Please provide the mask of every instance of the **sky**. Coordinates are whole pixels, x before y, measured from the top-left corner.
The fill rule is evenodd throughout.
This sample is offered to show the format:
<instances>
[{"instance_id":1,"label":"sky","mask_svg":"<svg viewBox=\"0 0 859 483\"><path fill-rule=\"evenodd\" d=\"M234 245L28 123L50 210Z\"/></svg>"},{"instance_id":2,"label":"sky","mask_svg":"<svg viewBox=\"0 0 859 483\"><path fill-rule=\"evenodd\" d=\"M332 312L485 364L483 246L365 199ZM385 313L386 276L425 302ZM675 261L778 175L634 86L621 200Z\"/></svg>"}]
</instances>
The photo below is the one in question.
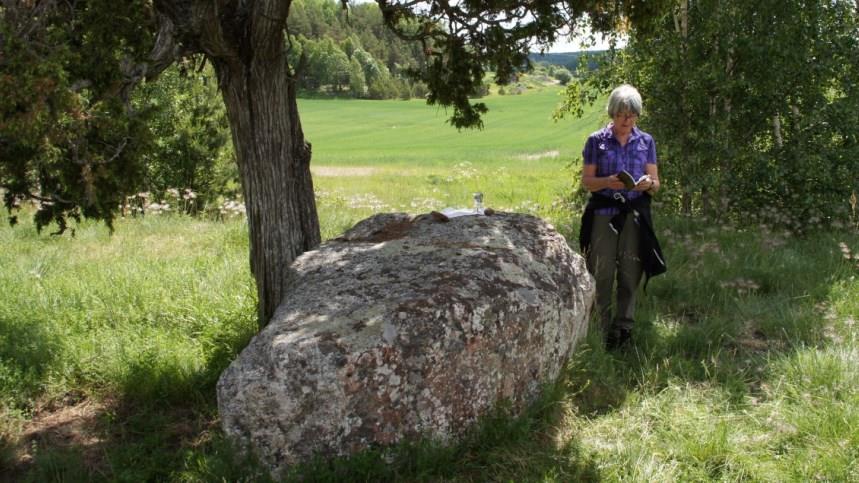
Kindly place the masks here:
<instances>
[{"instance_id":1,"label":"sky","mask_svg":"<svg viewBox=\"0 0 859 483\"><path fill-rule=\"evenodd\" d=\"M550 47L548 51L550 53L562 53L579 51L584 50L604 50L608 48L606 42L602 41L598 41L596 45L585 49L580 45L580 39L564 39L563 41L557 42Z\"/></svg>"},{"instance_id":2,"label":"sky","mask_svg":"<svg viewBox=\"0 0 859 483\"><path fill-rule=\"evenodd\" d=\"M582 34L572 39L564 39L552 45L547 52L552 53L557 53L572 52L584 50L606 50L608 47L607 39L598 37L595 45L584 48L580 45L583 37L589 33L589 31L587 31ZM370 2L374 0L348 0L354 4ZM622 47L626 44L625 40L620 40L617 45L617 47Z\"/></svg>"},{"instance_id":3,"label":"sky","mask_svg":"<svg viewBox=\"0 0 859 483\"><path fill-rule=\"evenodd\" d=\"M604 50L608 49L608 39L601 36L597 36L597 41L595 45L584 48L581 45L581 41L586 34L585 33L572 39L564 39L552 45L547 52L552 53L557 53L572 52L584 50ZM626 43L625 39L620 39L616 47L623 47Z\"/></svg>"}]
</instances>

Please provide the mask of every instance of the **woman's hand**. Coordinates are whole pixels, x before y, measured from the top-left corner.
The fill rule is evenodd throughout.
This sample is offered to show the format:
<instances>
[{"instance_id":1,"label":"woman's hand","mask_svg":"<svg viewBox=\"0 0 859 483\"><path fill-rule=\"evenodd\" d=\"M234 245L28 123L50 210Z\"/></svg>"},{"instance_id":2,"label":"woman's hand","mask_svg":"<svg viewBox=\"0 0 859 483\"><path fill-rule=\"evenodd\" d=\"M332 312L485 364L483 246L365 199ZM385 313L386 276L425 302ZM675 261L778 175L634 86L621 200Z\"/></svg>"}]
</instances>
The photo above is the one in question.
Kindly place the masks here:
<instances>
[{"instance_id":1,"label":"woman's hand","mask_svg":"<svg viewBox=\"0 0 859 483\"><path fill-rule=\"evenodd\" d=\"M588 191L593 192L608 188L610 189L619 190L624 188L624 185L615 174L607 177L596 177L597 165L586 165L583 167L582 180L582 184Z\"/></svg>"},{"instance_id":2,"label":"woman's hand","mask_svg":"<svg viewBox=\"0 0 859 483\"><path fill-rule=\"evenodd\" d=\"M610 189L616 190L620 190L625 188L624 184L616 175L613 175L603 178L606 182L606 187Z\"/></svg>"},{"instance_id":3,"label":"woman's hand","mask_svg":"<svg viewBox=\"0 0 859 483\"><path fill-rule=\"evenodd\" d=\"M633 189L633 191L639 191L639 192L648 190L653 186L654 182L650 175L646 175Z\"/></svg>"}]
</instances>

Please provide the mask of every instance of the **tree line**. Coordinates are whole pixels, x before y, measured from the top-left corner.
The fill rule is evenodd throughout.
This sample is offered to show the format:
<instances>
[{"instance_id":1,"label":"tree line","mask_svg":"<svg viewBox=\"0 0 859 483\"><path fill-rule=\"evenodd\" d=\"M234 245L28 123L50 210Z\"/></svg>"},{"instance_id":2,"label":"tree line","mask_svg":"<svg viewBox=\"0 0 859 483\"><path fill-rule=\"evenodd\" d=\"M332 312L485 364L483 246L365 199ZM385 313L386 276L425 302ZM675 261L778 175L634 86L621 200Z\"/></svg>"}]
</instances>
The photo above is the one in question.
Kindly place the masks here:
<instances>
[{"instance_id":1,"label":"tree line","mask_svg":"<svg viewBox=\"0 0 859 483\"><path fill-rule=\"evenodd\" d=\"M296 67L297 82L305 95L330 94L369 99L422 98L428 93L426 85L410 76L409 71L423 69L426 57L420 44L403 40L386 27L379 7L374 3L353 4L346 10L337 0L294 0L287 25L289 58Z\"/></svg>"}]
</instances>

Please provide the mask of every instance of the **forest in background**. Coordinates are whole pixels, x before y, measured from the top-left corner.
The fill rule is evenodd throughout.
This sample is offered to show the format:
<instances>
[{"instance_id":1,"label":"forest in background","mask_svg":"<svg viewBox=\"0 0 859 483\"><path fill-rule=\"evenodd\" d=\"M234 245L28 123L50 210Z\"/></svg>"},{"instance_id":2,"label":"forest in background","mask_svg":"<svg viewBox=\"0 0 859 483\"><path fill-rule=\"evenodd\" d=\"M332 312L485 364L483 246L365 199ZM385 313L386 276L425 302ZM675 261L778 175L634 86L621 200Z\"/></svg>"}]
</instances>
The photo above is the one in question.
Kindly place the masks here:
<instances>
[{"instance_id":1,"label":"forest in background","mask_svg":"<svg viewBox=\"0 0 859 483\"><path fill-rule=\"evenodd\" d=\"M296 66L296 75L302 97L314 97L324 95L371 99L424 98L428 91L426 85L413 79L409 74L410 69L422 68L427 59L420 44L403 40L386 27L377 3L352 4L345 10L337 0L296 0L291 7L288 23L290 64ZM529 58L540 73L544 73L564 84L568 82L578 67L580 52L558 54L532 54ZM477 97L487 95L492 78L487 78Z\"/></svg>"},{"instance_id":2,"label":"forest in background","mask_svg":"<svg viewBox=\"0 0 859 483\"><path fill-rule=\"evenodd\" d=\"M357 3L344 10L340 2L332 0L299 0L292 3L287 26L290 64L295 66L299 86L305 95L320 93L342 94L357 98L384 99L423 97L426 93L426 86L409 78L407 69L419 67L424 61L425 56L419 44L402 40L386 27L377 3Z\"/></svg>"}]
</instances>

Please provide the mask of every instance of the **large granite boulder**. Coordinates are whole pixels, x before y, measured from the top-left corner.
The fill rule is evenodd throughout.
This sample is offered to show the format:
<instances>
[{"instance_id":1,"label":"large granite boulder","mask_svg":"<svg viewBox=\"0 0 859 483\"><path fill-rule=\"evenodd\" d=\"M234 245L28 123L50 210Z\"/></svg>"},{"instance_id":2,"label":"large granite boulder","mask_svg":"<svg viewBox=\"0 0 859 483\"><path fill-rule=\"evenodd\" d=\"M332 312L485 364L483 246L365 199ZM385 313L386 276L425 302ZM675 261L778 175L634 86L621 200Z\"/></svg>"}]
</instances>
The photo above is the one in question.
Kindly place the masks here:
<instances>
[{"instance_id":1,"label":"large granite boulder","mask_svg":"<svg viewBox=\"0 0 859 483\"><path fill-rule=\"evenodd\" d=\"M510 402L515 410L523 409L538 396L542 384L554 381L585 331L595 287L582 259L552 227L534 216L501 213L490 216L466 216L443 222L426 215L413 219L405 214L384 214L365 219L341 237L299 257L293 264L288 294L273 318L222 375L217 388L220 416L227 435L253 452L278 475L287 466L315 455L346 455L374 445L386 445L408 438L428 437L445 440L459 435L502 399Z\"/></svg>"}]
</instances>

